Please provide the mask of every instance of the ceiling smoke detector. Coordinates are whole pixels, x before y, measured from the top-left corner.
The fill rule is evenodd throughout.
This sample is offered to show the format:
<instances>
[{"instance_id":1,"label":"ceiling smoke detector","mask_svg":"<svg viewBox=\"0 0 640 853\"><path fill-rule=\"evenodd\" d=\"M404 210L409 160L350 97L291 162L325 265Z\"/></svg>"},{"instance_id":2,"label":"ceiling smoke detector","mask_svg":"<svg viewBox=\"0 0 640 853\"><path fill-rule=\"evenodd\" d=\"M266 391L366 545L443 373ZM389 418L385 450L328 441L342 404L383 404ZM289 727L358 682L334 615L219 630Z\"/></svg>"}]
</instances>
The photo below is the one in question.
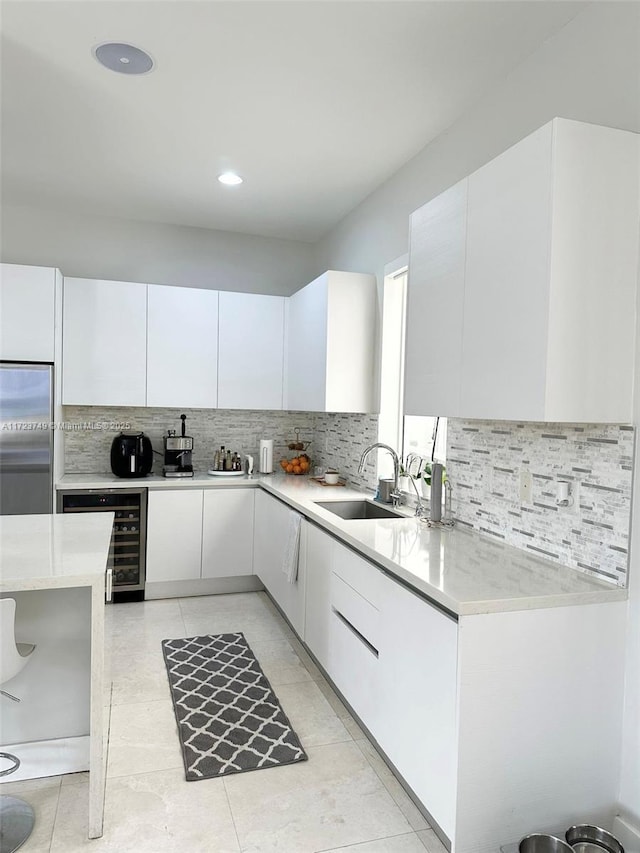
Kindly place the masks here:
<instances>
[{"instance_id":1,"label":"ceiling smoke detector","mask_svg":"<svg viewBox=\"0 0 640 853\"><path fill-rule=\"evenodd\" d=\"M93 51L96 60L107 69L119 73L130 75L139 75L148 73L154 68L154 62L150 55L141 49L126 43L117 43L109 42L97 46Z\"/></svg>"}]
</instances>

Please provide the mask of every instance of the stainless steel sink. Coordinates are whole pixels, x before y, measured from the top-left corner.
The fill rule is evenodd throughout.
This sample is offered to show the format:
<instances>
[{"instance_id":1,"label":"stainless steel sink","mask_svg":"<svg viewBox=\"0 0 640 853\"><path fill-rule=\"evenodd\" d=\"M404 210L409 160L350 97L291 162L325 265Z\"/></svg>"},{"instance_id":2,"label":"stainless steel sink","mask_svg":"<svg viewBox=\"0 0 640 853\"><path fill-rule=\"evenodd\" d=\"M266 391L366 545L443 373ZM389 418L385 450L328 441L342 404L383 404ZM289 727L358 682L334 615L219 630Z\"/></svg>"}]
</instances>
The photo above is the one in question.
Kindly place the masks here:
<instances>
[{"instance_id":1,"label":"stainless steel sink","mask_svg":"<svg viewBox=\"0 0 640 853\"><path fill-rule=\"evenodd\" d=\"M316 505L333 513L346 520L355 520L397 518L404 518L405 516L385 507L366 500L356 500L330 501L315 501Z\"/></svg>"}]
</instances>

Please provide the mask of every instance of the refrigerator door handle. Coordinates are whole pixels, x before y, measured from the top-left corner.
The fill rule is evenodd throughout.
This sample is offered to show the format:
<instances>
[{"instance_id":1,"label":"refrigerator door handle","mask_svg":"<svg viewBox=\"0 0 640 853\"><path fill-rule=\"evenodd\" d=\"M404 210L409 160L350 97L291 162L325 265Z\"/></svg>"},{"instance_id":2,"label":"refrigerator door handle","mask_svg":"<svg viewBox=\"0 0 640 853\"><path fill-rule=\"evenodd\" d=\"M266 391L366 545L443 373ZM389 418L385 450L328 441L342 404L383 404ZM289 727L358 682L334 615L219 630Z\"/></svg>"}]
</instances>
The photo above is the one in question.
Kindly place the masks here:
<instances>
[{"instance_id":1,"label":"refrigerator door handle","mask_svg":"<svg viewBox=\"0 0 640 853\"><path fill-rule=\"evenodd\" d=\"M106 603L111 603L113 599L113 569L109 568L106 572L106 582L105 599Z\"/></svg>"}]
</instances>

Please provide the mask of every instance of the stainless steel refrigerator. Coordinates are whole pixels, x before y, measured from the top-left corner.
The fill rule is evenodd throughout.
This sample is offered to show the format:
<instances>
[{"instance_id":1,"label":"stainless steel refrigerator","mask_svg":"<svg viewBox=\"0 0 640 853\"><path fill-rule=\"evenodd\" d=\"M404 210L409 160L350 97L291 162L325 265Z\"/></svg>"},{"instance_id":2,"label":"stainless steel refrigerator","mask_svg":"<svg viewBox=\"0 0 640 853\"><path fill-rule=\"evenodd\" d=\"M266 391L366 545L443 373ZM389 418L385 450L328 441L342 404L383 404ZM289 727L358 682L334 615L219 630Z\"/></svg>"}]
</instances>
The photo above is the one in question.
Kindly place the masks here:
<instances>
[{"instance_id":1,"label":"stainless steel refrigerator","mask_svg":"<svg viewBox=\"0 0 640 853\"><path fill-rule=\"evenodd\" d=\"M47 364L35 364L0 362L0 515L52 513L53 477L53 427L52 423L53 367Z\"/></svg>"}]
</instances>

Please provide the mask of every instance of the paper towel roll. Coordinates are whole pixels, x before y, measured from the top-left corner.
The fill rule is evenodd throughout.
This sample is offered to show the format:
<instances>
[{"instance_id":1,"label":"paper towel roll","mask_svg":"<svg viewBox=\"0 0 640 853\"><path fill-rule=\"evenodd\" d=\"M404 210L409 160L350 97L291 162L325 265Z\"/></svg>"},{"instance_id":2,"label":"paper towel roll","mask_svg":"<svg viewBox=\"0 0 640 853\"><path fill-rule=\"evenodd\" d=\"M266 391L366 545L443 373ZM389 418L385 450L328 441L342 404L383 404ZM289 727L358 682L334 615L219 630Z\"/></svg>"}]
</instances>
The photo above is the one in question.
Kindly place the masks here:
<instances>
[{"instance_id":1,"label":"paper towel roll","mask_svg":"<svg viewBox=\"0 0 640 853\"><path fill-rule=\"evenodd\" d=\"M273 473L273 440L261 440L259 450L259 472L265 474Z\"/></svg>"}]
</instances>

